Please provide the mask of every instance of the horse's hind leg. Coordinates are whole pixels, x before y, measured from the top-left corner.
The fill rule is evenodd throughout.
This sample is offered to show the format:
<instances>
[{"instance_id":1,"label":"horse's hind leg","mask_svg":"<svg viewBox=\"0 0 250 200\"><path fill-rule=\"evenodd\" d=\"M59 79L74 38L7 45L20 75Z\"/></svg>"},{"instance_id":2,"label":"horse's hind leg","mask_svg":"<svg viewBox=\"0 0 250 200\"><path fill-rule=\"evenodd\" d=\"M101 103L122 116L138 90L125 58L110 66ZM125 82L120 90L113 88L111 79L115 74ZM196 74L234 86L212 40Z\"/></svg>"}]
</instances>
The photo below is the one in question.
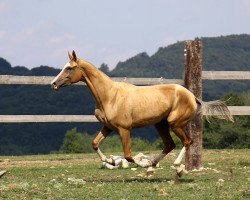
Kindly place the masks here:
<instances>
[{"instance_id":1,"label":"horse's hind leg","mask_svg":"<svg viewBox=\"0 0 250 200\"><path fill-rule=\"evenodd\" d=\"M181 177L183 174L185 167L184 165L181 165L181 162L184 156L186 151L190 146L192 143L192 139L185 133L184 128L174 127L172 127L172 129L174 132L180 139L182 141L183 147L177 158L174 162L174 165L177 171L177 175Z\"/></svg>"},{"instance_id":2,"label":"horse's hind leg","mask_svg":"<svg viewBox=\"0 0 250 200\"><path fill-rule=\"evenodd\" d=\"M162 139L164 144L164 148L161 153L154 157L154 159L152 161L152 167L149 167L147 171L148 176L149 175L153 172L155 167L159 161L163 159L167 154L175 148L175 144L170 134L169 129L169 125L166 120L164 120L156 124L155 125L155 126L159 134Z\"/></svg>"},{"instance_id":3,"label":"horse's hind leg","mask_svg":"<svg viewBox=\"0 0 250 200\"><path fill-rule=\"evenodd\" d=\"M191 138L185 133L184 128L180 127L182 128L178 127L171 127L173 131L180 139L184 147L185 146L187 150L193 142Z\"/></svg>"},{"instance_id":4,"label":"horse's hind leg","mask_svg":"<svg viewBox=\"0 0 250 200\"><path fill-rule=\"evenodd\" d=\"M164 144L164 148L160 155L162 155L161 154L165 156L176 147L174 142L170 134L169 129L169 123L168 125L167 121L164 120L156 124L155 125L155 126L159 134L162 139ZM160 160L156 159L158 158L158 156L153 160L156 162L153 162L153 166L157 165L157 164L161 159Z\"/></svg>"}]
</instances>

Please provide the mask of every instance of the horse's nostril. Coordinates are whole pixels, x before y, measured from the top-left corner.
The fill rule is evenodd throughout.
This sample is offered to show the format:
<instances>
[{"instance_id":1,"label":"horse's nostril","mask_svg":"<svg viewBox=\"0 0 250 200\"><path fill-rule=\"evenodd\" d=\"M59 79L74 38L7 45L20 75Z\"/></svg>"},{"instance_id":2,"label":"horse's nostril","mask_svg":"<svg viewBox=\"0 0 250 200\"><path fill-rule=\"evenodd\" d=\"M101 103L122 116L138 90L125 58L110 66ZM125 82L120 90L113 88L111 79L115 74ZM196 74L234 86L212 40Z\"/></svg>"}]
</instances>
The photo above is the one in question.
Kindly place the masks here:
<instances>
[{"instance_id":1,"label":"horse's nostril","mask_svg":"<svg viewBox=\"0 0 250 200\"><path fill-rule=\"evenodd\" d=\"M57 90L59 88L57 87L55 82L53 82L52 84L51 82L51 87L52 89Z\"/></svg>"}]
</instances>

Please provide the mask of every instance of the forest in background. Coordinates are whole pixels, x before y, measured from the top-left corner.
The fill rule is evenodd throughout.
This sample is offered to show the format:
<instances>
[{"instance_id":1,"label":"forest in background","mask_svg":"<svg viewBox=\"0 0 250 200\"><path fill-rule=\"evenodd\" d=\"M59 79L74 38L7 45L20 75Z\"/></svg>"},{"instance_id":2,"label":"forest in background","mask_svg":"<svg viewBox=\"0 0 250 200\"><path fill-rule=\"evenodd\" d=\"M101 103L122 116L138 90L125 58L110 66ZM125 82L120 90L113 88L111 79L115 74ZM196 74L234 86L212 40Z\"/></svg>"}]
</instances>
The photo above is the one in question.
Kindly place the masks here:
<instances>
[{"instance_id":1,"label":"forest in background","mask_svg":"<svg viewBox=\"0 0 250 200\"><path fill-rule=\"evenodd\" d=\"M65 88L57 92L52 91L50 86L18 85L0 85L0 114L55 114L93 114L95 105L94 100L89 91L85 86L74 86ZM28 124L0 124L0 155L14 155L46 153L53 151L58 151L61 147L65 138L65 133L77 126L77 132L84 132L91 136L97 132L102 126L98 123L30 123ZM110 76L131 77L148 77L181 78L183 73L184 59L183 54L184 42L177 42L175 44L159 48L157 52L151 56L144 52L137 55L123 62L119 62L113 70L110 70L107 64L103 63L99 68ZM204 70L233 71L250 71L250 35L243 34L208 38L200 38L203 43L203 65ZM250 128L249 117L238 117L235 124L227 123L220 121L216 121L210 124L205 123L204 138L204 146L207 148L249 148ZM207 101L228 97L233 97L232 105L249 105L250 81L203 81L203 99ZM58 74L60 70L47 66L42 66L31 69L21 66L12 66L5 58L0 58L0 74L22 75L29 76L54 76ZM139 137L152 143L158 140L158 135L153 127L149 127L134 130L132 134L135 137Z\"/></svg>"}]
</instances>

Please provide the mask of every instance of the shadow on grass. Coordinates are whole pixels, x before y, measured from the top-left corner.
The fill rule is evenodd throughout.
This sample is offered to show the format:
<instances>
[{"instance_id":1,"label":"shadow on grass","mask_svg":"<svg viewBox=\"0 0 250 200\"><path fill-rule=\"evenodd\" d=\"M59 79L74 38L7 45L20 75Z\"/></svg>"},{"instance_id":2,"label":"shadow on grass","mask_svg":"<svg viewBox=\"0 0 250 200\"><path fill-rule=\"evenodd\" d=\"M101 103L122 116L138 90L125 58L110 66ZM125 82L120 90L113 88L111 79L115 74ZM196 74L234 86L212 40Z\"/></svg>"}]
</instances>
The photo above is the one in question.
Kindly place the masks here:
<instances>
[{"instance_id":1,"label":"shadow on grass","mask_svg":"<svg viewBox=\"0 0 250 200\"><path fill-rule=\"evenodd\" d=\"M85 181L89 182L93 182L110 183L137 183L135 182L142 183L162 183L170 181L174 181L174 184L179 184L190 183L194 181L194 179L175 178L141 178L137 177L139 178L124 178L126 179L118 178L114 179L106 178L101 178L97 180L91 179Z\"/></svg>"},{"instance_id":2,"label":"shadow on grass","mask_svg":"<svg viewBox=\"0 0 250 200\"><path fill-rule=\"evenodd\" d=\"M169 178L165 179L167 178L135 178L133 179L125 179L124 182L128 182L128 183L132 182L136 182L145 183L145 182L152 183L159 183L171 181L174 181L175 184L188 183L190 183L194 181L194 179L174 179L174 180Z\"/></svg>"}]
</instances>

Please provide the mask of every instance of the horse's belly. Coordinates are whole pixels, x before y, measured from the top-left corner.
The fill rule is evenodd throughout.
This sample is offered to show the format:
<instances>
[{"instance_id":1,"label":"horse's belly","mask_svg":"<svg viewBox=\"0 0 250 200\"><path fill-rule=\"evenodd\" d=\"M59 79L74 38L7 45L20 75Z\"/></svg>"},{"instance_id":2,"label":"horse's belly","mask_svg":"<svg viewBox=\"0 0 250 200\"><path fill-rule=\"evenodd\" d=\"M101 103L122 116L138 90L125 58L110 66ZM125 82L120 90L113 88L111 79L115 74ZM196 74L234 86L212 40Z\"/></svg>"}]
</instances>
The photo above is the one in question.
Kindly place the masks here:
<instances>
[{"instance_id":1,"label":"horse's belly","mask_svg":"<svg viewBox=\"0 0 250 200\"><path fill-rule=\"evenodd\" d=\"M132 126L132 128L136 128L143 127L149 125L155 124L161 121L164 117L155 117L153 118L149 118L134 120Z\"/></svg>"},{"instance_id":2,"label":"horse's belly","mask_svg":"<svg viewBox=\"0 0 250 200\"><path fill-rule=\"evenodd\" d=\"M135 108L132 117L133 115L133 122L132 126L135 127L140 127L148 125L155 124L161 121L162 119L167 117L169 113L169 109L166 104L159 104L159 103L152 106L148 107L141 106L143 107L141 107L136 109Z\"/></svg>"}]
</instances>

